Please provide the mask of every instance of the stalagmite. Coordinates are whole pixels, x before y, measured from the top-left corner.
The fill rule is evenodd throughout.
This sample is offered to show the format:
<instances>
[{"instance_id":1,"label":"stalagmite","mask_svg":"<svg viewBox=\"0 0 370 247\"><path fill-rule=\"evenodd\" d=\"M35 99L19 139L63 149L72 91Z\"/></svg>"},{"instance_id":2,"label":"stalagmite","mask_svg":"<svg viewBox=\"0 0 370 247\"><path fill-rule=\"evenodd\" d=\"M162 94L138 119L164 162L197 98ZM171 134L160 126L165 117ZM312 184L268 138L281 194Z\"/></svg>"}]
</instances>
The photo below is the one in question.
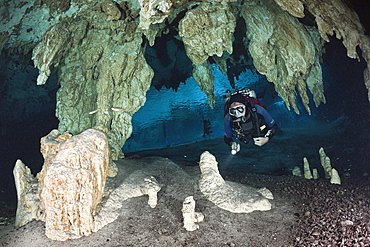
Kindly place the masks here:
<instances>
[{"instance_id":1,"label":"stalagmite","mask_svg":"<svg viewBox=\"0 0 370 247\"><path fill-rule=\"evenodd\" d=\"M38 219L40 215L40 200L39 196L37 192L37 179L32 175L30 170L22 161L18 159L13 170L14 177L17 194L17 208L16 215L15 226L19 227L26 224L34 219Z\"/></svg>"},{"instance_id":2,"label":"stalagmite","mask_svg":"<svg viewBox=\"0 0 370 247\"><path fill-rule=\"evenodd\" d=\"M331 173L330 183L335 184L341 185L339 184L341 184L341 180L339 175L336 169L334 168L332 168Z\"/></svg>"},{"instance_id":3,"label":"stalagmite","mask_svg":"<svg viewBox=\"0 0 370 247\"><path fill-rule=\"evenodd\" d=\"M297 166L295 166L292 171L292 175L302 177L303 176L301 168Z\"/></svg>"},{"instance_id":4,"label":"stalagmite","mask_svg":"<svg viewBox=\"0 0 370 247\"><path fill-rule=\"evenodd\" d=\"M319 149L320 161L325 173L325 178L330 179L331 177L332 166L331 165L330 159L326 154L323 147L322 147Z\"/></svg>"},{"instance_id":5,"label":"stalagmite","mask_svg":"<svg viewBox=\"0 0 370 247\"><path fill-rule=\"evenodd\" d=\"M63 241L69 239L77 238L91 234L93 229L93 217L96 207L102 198L103 194L109 161L109 153L107 139L106 135L101 131L92 129L88 129L82 133L66 140L45 172L42 182L40 197L45 211L46 234L50 239Z\"/></svg>"},{"instance_id":6,"label":"stalagmite","mask_svg":"<svg viewBox=\"0 0 370 247\"><path fill-rule=\"evenodd\" d=\"M190 196L184 199L182 210L184 228L188 231L193 231L199 229L199 225L194 224L198 222L202 222L204 218L204 217L203 213L195 212L195 201L193 197L194 196Z\"/></svg>"},{"instance_id":7,"label":"stalagmite","mask_svg":"<svg viewBox=\"0 0 370 247\"><path fill-rule=\"evenodd\" d=\"M319 176L318 172L316 168L315 167L312 171L313 180L314 179L318 179L319 177Z\"/></svg>"},{"instance_id":8,"label":"stalagmite","mask_svg":"<svg viewBox=\"0 0 370 247\"><path fill-rule=\"evenodd\" d=\"M199 165L201 172L201 177L199 181L199 186L200 190L205 196L209 200L219 207L233 213L249 213L256 210L264 211L271 209L271 204L268 199L273 199L272 193L267 193L266 188L262 190L247 186L237 183L226 181L223 179L218 170L218 163L213 155L206 151L201 154Z\"/></svg>"},{"instance_id":9,"label":"stalagmite","mask_svg":"<svg viewBox=\"0 0 370 247\"><path fill-rule=\"evenodd\" d=\"M108 169L109 159L109 150L106 136L102 131L94 129L89 129L76 136L72 136L68 133L61 134L56 130L51 131L47 136L41 139L41 151L44 157L44 164L41 171L34 178L29 169L19 159L14 168L14 176L18 198L18 205L16 219L16 225L21 226L34 219L45 221L45 232L50 239L63 241L67 239L72 239L91 234L93 227L93 216L98 205L102 198ZM151 198L151 206L157 198Z\"/></svg>"},{"instance_id":10,"label":"stalagmite","mask_svg":"<svg viewBox=\"0 0 370 247\"><path fill-rule=\"evenodd\" d=\"M309 163L306 157L304 157L303 160L303 169L304 177L307 179L311 179L313 178L310 168Z\"/></svg>"}]
</instances>

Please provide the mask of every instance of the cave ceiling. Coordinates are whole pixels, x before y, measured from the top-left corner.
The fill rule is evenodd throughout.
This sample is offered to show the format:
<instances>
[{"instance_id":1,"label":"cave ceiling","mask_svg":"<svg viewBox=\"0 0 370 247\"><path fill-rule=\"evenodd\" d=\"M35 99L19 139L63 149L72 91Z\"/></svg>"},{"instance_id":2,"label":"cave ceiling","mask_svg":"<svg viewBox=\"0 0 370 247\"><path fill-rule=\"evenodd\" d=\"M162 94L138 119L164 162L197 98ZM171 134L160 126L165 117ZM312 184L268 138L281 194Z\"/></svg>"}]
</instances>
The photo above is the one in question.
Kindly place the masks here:
<instances>
[{"instance_id":1,"label":"cave ceiling","mask_svg":"<svg viewBox=\"0 0 370 247\"><path fill-rule=\"evenodd\" d=\"M274 84L276 92L284 101L288 109L292 109L298 114L297 95L308 112L311 112L308 93L312 93L315 106L326 103L322 78L321 60L325 42L329 42L331 36L341 40L349 58L366 61L368 65L364 72L365 87L370 91L370 40L357 14L346 1L334 0L232 0L200 1L176 0L85 1L81 0L55 1L32 0L26 1L3 0L0 6L1 19L0 36L0 49L7 54L22 54L24 58L22 62L28 64L30 58L39 72L36 85L45 85L53 69L57 75L60 88L57 93L56 114L59 120L59 130L76 134L93 127L104 131L108 136L112 152L112 158L116 159L122 156L121 148L132 133L131 117L144 104L146 93L152 85L159 90L163 87L177 89L189 76L193 76L200 87L207 95L210 106L214 106L215 99L211 63L216 64L227 77L234 88L234 78L247 68L254 68Z\"/></svg>"}]
</instances>

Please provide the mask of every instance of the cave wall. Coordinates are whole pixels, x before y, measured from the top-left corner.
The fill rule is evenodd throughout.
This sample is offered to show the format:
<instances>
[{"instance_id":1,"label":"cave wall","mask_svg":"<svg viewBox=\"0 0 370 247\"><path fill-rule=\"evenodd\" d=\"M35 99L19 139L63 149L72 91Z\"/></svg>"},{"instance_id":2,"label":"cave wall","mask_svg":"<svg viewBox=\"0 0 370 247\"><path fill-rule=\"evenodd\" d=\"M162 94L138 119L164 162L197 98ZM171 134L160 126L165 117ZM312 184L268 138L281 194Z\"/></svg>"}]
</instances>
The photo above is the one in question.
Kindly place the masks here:
<instances>
[{"instance_id":1,"label":"cave wall","mask_svg":"<svg viewBox=\"0 0 370 247\"><path fill-rule=\"evenodd\" d=\"M56 113L59 120L59 130L77 134L88 128L96 128L102 130L108 134L113 160L122 156L121 148L132 132L131 116L145 103L145 97L153 77L153 71L144 58L146 44L154 45L156 38L169 32L170 28L174 28L179 32L177 38L183 41L187 55L194 65L193 74L200 88L207 94L209 105L213 108L215 101L213 82L208 58L213 57L223 73L233 51L233 35L238 14L244 18L246 25L246 35L249 40L247 48L257 70L275 85L276 90L288 108L292 107L299 113L296 101L298 95L306 109L310 114L310 105L307 89L311 92L316 106L325 101L323 90L320 60L324 41L329 42L328 35L342 40L349 57L359 59L356 48L360 48L365 61L369 61L369 37L365 35L357 14L341 1L330 0L323 4L318 0L264 0L226 1L208 2L159 0L155 1L62 1L27 1L19 3L7 0L0 7L2 18L0 32L0 48L10 54L14 53L32 56L33 63L39 70L37 85L44 85L51 74L51 70L55 69L60 85L57 96ZM318 28L310 27L299 20L309 13ZM364 71L365 85L370 88L369 66Z\"/></svg>"}]
</instances>

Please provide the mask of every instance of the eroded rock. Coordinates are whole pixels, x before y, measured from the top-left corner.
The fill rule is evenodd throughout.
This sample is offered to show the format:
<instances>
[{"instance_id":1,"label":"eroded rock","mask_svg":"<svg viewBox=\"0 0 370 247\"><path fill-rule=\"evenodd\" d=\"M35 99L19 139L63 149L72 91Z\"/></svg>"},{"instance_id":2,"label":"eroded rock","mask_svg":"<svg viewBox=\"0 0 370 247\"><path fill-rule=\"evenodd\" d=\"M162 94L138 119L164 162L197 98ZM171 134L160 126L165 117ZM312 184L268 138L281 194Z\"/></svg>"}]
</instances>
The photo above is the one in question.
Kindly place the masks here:
<instances>
[{"instance_id":1,"label":"eroded rock","mask_svg":"<svg viewBox=\"0 0 370 247\"><path fill-rule=\"evenodd\" d=\"M101 228L117 219L120 213L120 210L122 206L122 202L130 198L137 197L144 195L149 195L148 203L151 208L155 208L157 204L157 194L161 187L161 186L155 178L155 177L147 175L147 172L143 170L138 170L133 173L117 188L112 192L102 208L99 212L94 218L94 232L100 230Z\"/></svg>"},{"instance_id":2,"label":"eroded rock","mask_svg":"<svg viewBox=\"0 0 370 247\"><path fill-rule=\"evenodd\" d=\"M266 75L267 79L275 84L275 89L286 104L289 110L291 105L296 113L300 113L296 104L296 90L297 90L308 113L310 114L309 101L307 93L305 80L310 76L316 78L311 84L318 85L322 84L322 74L311 72L312 68L316 70L315 66L319 66L318 59L321 55L319 49L323 49L320 45L316 46L312 37L313 30L308 31L298 20L280 9L274 1L270 0L264 0L262 1L250 1L245 3L241 8L241 14L246 22L247 28L246 33L250 41L248 48L253 58L254 64L257 70L262 74ZM316 86L317 90L311 91L316 99L324 99L320 86ZM309 88L314 90L314 85Z\"/></svg>"},{"instance_id":3,"label":"eroded rock","mask_svg":"<svg viewBox=\"0 0 370 247\"><path fill-rule=\"evenodd\" d=\"M211 70L210 63L206 60L203 64L196 66L194 66L193 71L193 76L196 82L200 87L202 91L206 93L208 100L208 102L211 108L214 108L215 104L215 99L216 97L214 93L214 77Z\"/></svg>"},{"instance_id":4,"label":"eroded rock","mask_svg":"<svg viewBox=\"0 0 370 247\"><path fill-rule=\"evenodd\" d=\"M21 160L17 160L13 172L17 194L17 208L16 215L15 226L19 227L24 225L33 220L33 219L37 219L40 215L40 200L39 196L37 192L38 187L37 180L31 173L31 171Z\"/></svg>"},{"instance_id":5,"label":"eroded rock","mask_svg":"<svg viewBox=\"0 0 370 247\"><path fill-rule=\"evenodd\" d=\"M195 65L201 65L207 60L209 56L218 55L220 58L225 50L226 51L231 54L232 52L232 36L235 30L236 20L234 15L227 5L218 4L218 3L211 4L207 2L202 2L195 9L189 10L179 24L179 34L183 39L187 55Z\"/></svg>"},{"instance_id":6,"label":"eroded rock","mask_svg":"<svg viewBox=\"0 0 370 247\"><path fill-rule=\"evenodd\" d=\"M19 159L14 169L14 176L16 183L18 198L18 204L16 225L21 226L27 223L33 219L44 220L46 227L45 233L50 239L63 241L69 239L77 238L91 234L93 229L93 217L97 206L101 201L105 184L110 157L106 134L99 130L93 129L89 129L76 136L72 136L68 133L61 134L56 130L51 131L48 136L41 139L41 150L45 159L45 162L41 172L35 177L31 174L30 170Z\"/></svg>"},{"instance_id":7,"label":"eroded rock","mask_svg":"<svg viewBox=\"0 0 370 247\"><path fill-rule=\"evenodd\" d=\"M237 183L224 180L218 170L218 163L213 155L206 151L201 154L199 165L201 172L201 177L199 181L199 189L205 196L209 200L219 207L233 213L249 213L253 211L265 211L271 209L271 204L268 199L273 199L272 193L266 188L258 189Z\"/></svg>"},{"instance_id":8,"label":"eroded rock","mask_svg":"<svg viewBox=\"0 0 370 247\"><path fill-rule=\"evenodd\" d=\"M45 211L46 235L50 238L56 240L64 240L77 238L91 234L93 229L93 217L96 206L102 199L103 193L109 161L109 152L107 138L105 134L101 131L92 129L88 129L80 134L72 137L65 142L46 171L40 196Z\"/></svg>"},{"instance_id":9,"label":"eroded rock","mask_svg":"<svg viewBox=\"0 0 370 247\"><path fill-rule=\"evenodd\" d=\"M193 197L194 196L189 196L187 197L186 197L183 203L182 213L183 215L183 220L184 228L188 231L193 231L199 229L199 225L195 224L204 220L204 216L202 213L196 212L195 211L195 201Z\"/></svg>"}]
</instances>

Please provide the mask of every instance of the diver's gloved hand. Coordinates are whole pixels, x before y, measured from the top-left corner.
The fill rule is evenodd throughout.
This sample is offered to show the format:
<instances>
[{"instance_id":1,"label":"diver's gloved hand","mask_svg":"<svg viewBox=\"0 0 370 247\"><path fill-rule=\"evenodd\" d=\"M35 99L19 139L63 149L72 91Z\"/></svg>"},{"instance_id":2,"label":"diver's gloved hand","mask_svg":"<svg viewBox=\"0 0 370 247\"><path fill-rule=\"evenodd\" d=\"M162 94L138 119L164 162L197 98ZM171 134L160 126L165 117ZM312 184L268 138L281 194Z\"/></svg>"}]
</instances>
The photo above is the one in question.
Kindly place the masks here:
<instances>
[{"instance_id":1,"label":"diver's gloved hand","mask_svg":"<svg viewBox=\"0 0 370 247\"><path fill-rule=\"evenodd\" d=\"M238 152L240 151L240 144L236 143L237 142L232 142L231 145L231 154L234 155Z\"/></svg>"},{"instance_id":2,"label":"diver's gloved hand","mask_svg":"<svg viewBox=\"0 0 370 247\"><path fill-rule=\"evenodd\" d=\"M268 142L269 141L269 137L256 137L258 138L253 138L254 142L254 144L258 146L262 146Z\"/></svg>"}]
</instances>

